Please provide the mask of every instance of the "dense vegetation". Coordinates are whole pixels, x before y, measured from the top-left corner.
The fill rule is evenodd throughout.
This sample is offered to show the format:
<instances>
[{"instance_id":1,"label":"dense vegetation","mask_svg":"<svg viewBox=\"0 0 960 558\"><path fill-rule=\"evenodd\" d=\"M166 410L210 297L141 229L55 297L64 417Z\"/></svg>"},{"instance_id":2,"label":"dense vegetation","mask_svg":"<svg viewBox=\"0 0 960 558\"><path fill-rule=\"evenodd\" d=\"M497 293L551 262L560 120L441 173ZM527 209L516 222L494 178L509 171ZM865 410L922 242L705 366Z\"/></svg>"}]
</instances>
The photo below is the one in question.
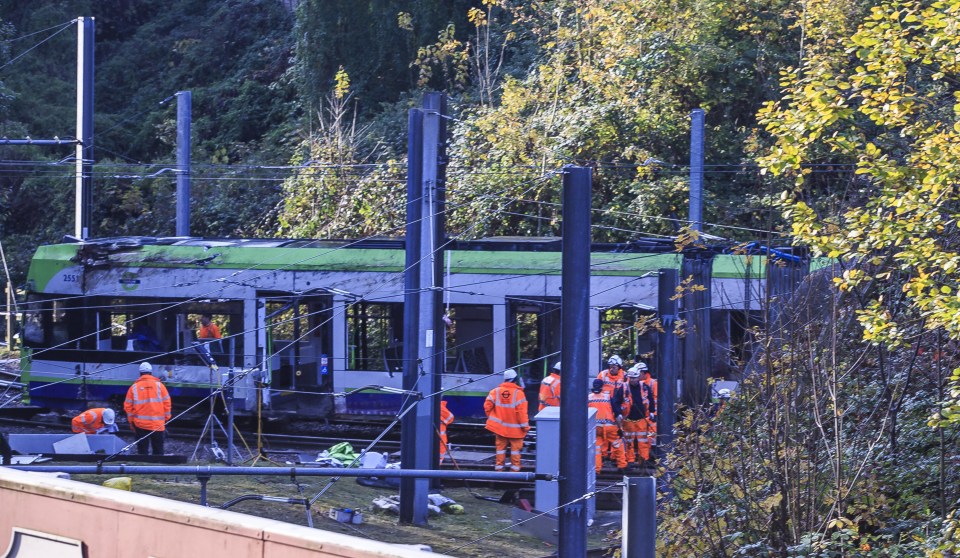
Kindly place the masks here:
<instances>
[{"instance_id":1,"label":"dense vegetation","mask_svg":"<svg viewBox=\"0 0 960 558\"><path fill-rule=\"evenodd\" d=\"M757 334L759 349L738 395L718 412L688 412L670 464L676 473L672 497L664 500L661 528L664 556L948 556L957 553L955 513L960 482L954 466L960 417L958 231L960 1L613 0L465 1L179 0L162 4L136 0L33 2L0 0L0 136L42 138L73 135L75 30L55 31L76 15L97 16L96 201L94 235L172 235L173 161L176 90L193 91L194 234L341 237L402 234L407 112L427 89L443 90L451 104L447 173L451 236L558 234L559 167L567 163L594 167L595 240L626 240L650 234L685 235L689 112L699 106L707 111L706 231L733 249L743 240L801 244L838 262L808 281L780 329ZM54 149L0 146L0 238L17 279L35 244L72 232L73 168L57 162L72 154Z\"/></svg>"}]
</instances>

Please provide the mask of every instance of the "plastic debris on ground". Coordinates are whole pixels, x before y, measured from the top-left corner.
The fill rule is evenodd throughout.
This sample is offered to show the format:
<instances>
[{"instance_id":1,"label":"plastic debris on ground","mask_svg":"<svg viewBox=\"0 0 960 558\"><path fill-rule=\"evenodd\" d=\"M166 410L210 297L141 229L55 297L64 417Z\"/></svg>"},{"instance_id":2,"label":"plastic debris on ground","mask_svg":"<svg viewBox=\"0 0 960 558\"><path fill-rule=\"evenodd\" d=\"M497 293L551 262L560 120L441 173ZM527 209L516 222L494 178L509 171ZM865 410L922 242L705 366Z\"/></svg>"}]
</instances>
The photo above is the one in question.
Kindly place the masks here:
<instances>
[{"instance_id":1,"label":"plastic debris on ground","mask_svg":"<svg viewBox=\"0 0 960 558\"><path fill-rule=\"evenodd\" d=\"M361 460L361 468L368 469L400 469L399 463L387 463L387 455L376 452L367 452ZM357 477L356 482L363 486L379 488L398 488L400 484L400 479L395 477L387 478L374 476L368 477Z\"/></svg>"},{"instance_id":2,"label":"plastic debris on ground","mask_svg":"<svg viewBox=\"0 0 960 558\"><path fill-rule=\"evenodd\" d=\"M329 456L328 451L324 451L319 453L316 459L308 465L318 465L322 467L326 467L341 468L345 466L337 459Z\"/></svg>"},{"instance_id":3,"label":"plastic debris on ground","mask_svg":"<svg viewBox=\"0 0 960 558\"><path fill-rule=\"evenodd\" d=\"M354 452L352 445L346 442L341 442L331 447L328 451L328 457L339 460L343 466L347 466L355 465L358 459L358 454Z\"/></svg>"},{"instance_id":4,"label":"plastic debris on ground","mask_svg":"<svg viewBox=\"0 0 960 558\"><path fill-rule=\"evenodd\" d=\"M377 511L386 512L399 515L399 496L379 496L372 501L374 510Z\"/></svg>"},{"instance_id":5,"label":"plastic debris on ground","mask_svg":"<svg viewBox=\"0 0 960 558\"><path fill-rule=\"evenodd\" d=\"M101 484L106 487L113 488L122 490L131 491L132 489L132 477L117 477L108 479Z\"/></svg>"},{"instance_id":6,"label":"plastic debris on ground","mask_svg":"<svg viewBox=\"0 0 960 558\"><path fill-rule=\"evenodd\" d=\"M359 454L355 453L352 446L346 442L341 442L319 453L315 461L309 465L318 465L322 467L344 467L357 466Z\"/></svg>"},{"instance_id":7,"label":"plastic debris on ground","mask_svg":"<svg viewBox=\"0 0 960 558\"><path fill-rule=\"evenodd\" d=\"M440 494L428 494L428 513L435 516L440 515L444 512L455 515L461 515L465 513L464 508L453 500ZM400 498L398 494L388 496L379 496L372 501L373 508L377 511L386 512L399 515Z\"/></svg>"},{"instance_id":8,"label":"plastic debris on ground","mask_svg":"<svg viewBox=\"0 0 960 558\"><path fill-rule=\"evenodd\" d=\"M465 513L465 511L462 505L458 504L452 499L439 494L429 494L428 497L429 504L436 506L446 513L457 515L461 515Z\"/></svg>"},{"instance_id":9,"label":"plastic debris on ground","mask_svg":"<svg viewBox=\"0 0 960 558\"><path fill-rule=\"evenodd\" d=\"M375 511L387 512L392 514L399 515L400 498L399 495L392 495L388 496L379 496L372 501L373 506ZM440 515L442 513L440 507L430 504L427 505L429 515L434 516Z\"/></svg>"},{"instance_id":10,"label":"plastic debris on ground","mask_svg":"<svg viewBox=\"0 0 960 558\"><path fill-rule=\"evenodd\" d=\"M386 455L378 452L368 452L360 459L360 467L366 469L379 469L386 468L388 464Z\"/></svg>"}]
</instances>

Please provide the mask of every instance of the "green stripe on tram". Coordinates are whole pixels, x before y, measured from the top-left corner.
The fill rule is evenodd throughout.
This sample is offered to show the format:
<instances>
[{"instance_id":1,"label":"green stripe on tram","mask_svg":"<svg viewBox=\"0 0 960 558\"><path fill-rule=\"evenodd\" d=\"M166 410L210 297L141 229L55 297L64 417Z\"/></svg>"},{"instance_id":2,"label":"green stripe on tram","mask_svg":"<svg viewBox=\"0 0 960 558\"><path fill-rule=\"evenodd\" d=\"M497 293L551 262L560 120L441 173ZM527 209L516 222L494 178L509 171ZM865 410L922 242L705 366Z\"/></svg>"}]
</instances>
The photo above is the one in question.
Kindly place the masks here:
<instances>
[{"instance_id":1,"label":"green stripe on tram","mask_svg":"<svg viewBox=\"0 0 960 558\"><path fill-rule=\"evenodd\" d=\"M60 244L58 245L43 245L39 247L31 260L27 276L33 290L40 292L45 291L48 284L57 274L63 270L76 265L73 260L77 253L77 244Z\"/></svg>"},{"instance_id":2,"label":"green stripe on tram","mask_svg":"<svg viewBox=\"0 0 960 558\"><path fill-rule=\"evenodd\" d=\"M405 252L401 249L336 247L320 248L300 248L241 246L192 246L144 245L136 249L119 250L109 255L110 263L118 267L163 268L184 268L316 271L400 272L404 269ZM555 252L457 250L447 252L451 273L526 275L560 275L562 252ZM593 252L591 256L591 274L597 276L634 276L664 268L680 269L683 255L676 253L633 253ZM41 245L32 260L28 276L34 290L42 292L56 274L76 264L78 244ZM719 255L713 259L713 276L717 278L743 278L749 267L749 278L764 278L767 258L763 256ZM830 265L831 259L816 258L811 261L811 271Z\"/></svg>"}]
</instances>

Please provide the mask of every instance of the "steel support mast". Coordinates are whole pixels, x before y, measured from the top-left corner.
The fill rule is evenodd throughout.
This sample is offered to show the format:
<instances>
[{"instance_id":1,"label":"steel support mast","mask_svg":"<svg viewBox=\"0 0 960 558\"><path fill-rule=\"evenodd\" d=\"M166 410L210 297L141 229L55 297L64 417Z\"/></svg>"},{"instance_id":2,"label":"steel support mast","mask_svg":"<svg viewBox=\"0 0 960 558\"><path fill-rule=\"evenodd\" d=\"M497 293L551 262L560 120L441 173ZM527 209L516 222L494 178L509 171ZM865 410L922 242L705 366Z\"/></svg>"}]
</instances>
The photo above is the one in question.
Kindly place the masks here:
<instances>
[{"instance_id":1,"label":"steel support mast","mask_svg":"<svg viewBox=\"0 0 960 558\"><path fill-rule=\"evenodd\" d=\"M190 236L191 161L191 131L192 109L192 91L180 91L176 93L177 99L177 151L176 155L177 171L176 212L176 236Z\"/></svg>"},{"instance_id":2,"label":"steel support mast","mask_svg":"<svg viewBox=\"0 0 960 558\"><path fill-rule=\"evenodd\" d=\"M588 425L587 394L588 371L593 369L589 359L589 341L590 261L591 247L590 224L592 170L586 167L564 166L562 208L562 229L561 328L562 351L561 362L563 373L560 412L560 462L559 503L566 504L559 512L559 558L581 558L586 555L587 504L583 497L587 490L587 467L594 465L587 462L586 434Z\"/></svg>"},{"instance_id":3,"label":"steel support mast","mask_svg":"<svg viewBox=\"0 0 960 558\"><path fill-rule=\"evenodd\" d=\"M441 377L445 360L442 350L443 330L438 328L443 275L442 268L444 253L443 174L440 168L443 151L443 121L444 99L440 93L427 93L422 111L410 111L407 235L404 334L404 390L426 394L437 393L441 388ZM430 469L435 467L438 443L435 432L439 414L439 399L417 400L408 395L404 409L414 404L416 408L404 416L402 424L401 466L405 469ZM428 517L427 500L430 480L423 478L408 478L401 481L400 522L426 526Z\"/></svg>"},{"instance_id":4,"label":"steel support mast","mask_svg":"<svg viewBox=\"0 0 960 558\"><path fill-rule=\"evenodd\" d=\"M94 17L79 17L78 22L77 79L77 121L75 161L76 168L75 237L82 239L89 236L92 204L93 129L94 83Z\"/></svg>"}]
</instances>

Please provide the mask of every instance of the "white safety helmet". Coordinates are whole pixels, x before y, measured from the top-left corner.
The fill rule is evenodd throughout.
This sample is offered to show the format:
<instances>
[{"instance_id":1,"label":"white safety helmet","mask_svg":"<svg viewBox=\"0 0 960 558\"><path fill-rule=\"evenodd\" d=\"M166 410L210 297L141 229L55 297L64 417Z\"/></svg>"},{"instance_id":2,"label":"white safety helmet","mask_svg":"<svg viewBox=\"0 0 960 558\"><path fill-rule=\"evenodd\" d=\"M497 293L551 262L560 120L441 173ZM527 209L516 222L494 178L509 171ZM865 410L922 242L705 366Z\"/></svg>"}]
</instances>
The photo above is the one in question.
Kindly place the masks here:
<instances>
[{"instance_id":1,"label":"white safety helmet","mask_svg":"<svg viewBox=\"0 0 960 558\"><path fill-rule=\"evenodd\" d=\"M559 372L561 371L561 362L559 361L558 360L552 368L552 370Z\"/></svg>"},{"instance_id":2,"label":"white safety helmet","mask_svg":"<svg viewBox=\"0 0 960 558\"><path fill-rule=\"evenodd\" d=\"M717 393L719 398L722 399L730 399L733 392L729 389L725 388L724 389L720 389Z\"/></svg>"},{"instance_id":3,"label":"white safety helmet","mask_svg":"<svg viewBox=\"0 0 960 558\"><path fill-rule=\"evenodd\" d=\"M102 416L103 422L107 425L113 425L115 422L115 410L108 408L103 410Z\"/></svg>"},{"instance_id":4,"label":"white safety helmet","mask_svg":"<svg viewBox=\"0 0 960 558\"><path fill-rule=\"evenodd\" d=\"M504 371L503 375L504 381L511 381L516 379L518 375L516 371L513 369L508 369Z\"/></svg>"},{"instance_id":5,"label":"white safety helmet","mask_svg":"<svg viewBox=\"0 0 960 558\"><path fill-rule=\"evenodd\" d=\"M641 369L640 367L642 363L635 365L628 370L626 374L627 378L639 378L641 375Z\"/></svg>"},{"instance_id":6,"label":"white safety helmet","mask_svg":"<svg viewBox=\"0 0 960 558\"><path fill-rule=\"evenodd\" d=\"M621 367L623 366L623 362L621 358L617 355L613 355L608 359L607 364L610 365L618 365L616 366Z\"/></svg>"},{"instance_id":7,"label":"white safety helmet","mask_svg":"<svg viewBox=\"0 0 960 558\"><path fill-rule=\"evenodd\" d=\"M139 372L142 374L146 373L151 374L153 370L152 365L148 362L144 362L139 365Z\"/></svg>"}]
</instances>

